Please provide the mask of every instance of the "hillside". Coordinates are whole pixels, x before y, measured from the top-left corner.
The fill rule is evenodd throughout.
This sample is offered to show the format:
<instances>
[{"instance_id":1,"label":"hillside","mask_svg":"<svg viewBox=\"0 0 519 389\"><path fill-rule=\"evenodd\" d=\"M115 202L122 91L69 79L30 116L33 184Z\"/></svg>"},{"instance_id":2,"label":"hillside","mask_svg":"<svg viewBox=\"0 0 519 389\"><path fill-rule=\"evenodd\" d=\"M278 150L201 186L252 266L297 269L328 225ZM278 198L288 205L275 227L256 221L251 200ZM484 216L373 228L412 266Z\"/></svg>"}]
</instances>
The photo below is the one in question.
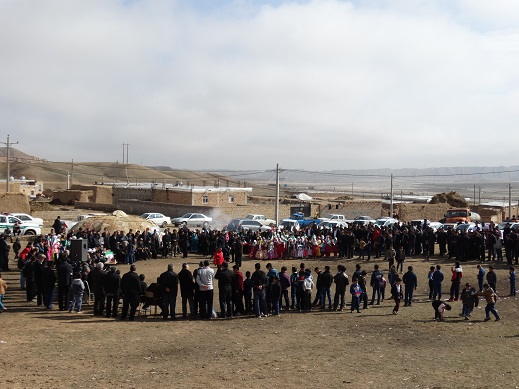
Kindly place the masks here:
<instances>
[{"instance_id":1,"label":"hillside","mask_svg":"<svg viewBox=\"0 0 519 389\"><path fill-rule=\"evenodd\" d=\"M132 183L155 182L173 184L181 182L198 185L212 185L221 175L214 173L208 173L169 169L163 170L130 164L126 165L116 163L76 162L72 163L41 161L33 162L10 162L10 175L16 178L24 177L44 182L44 188L49 189L62 189L67 187L67 178L70 174L71 183L76 184L90 185L96 183L123 183L128 182ZM2 162L0 166L0 172L6 172L6 163ZM5 174L0 174L0 178L5 178ZM230 186L235 184L229 181Z\"/></svg>"}]
</instances>

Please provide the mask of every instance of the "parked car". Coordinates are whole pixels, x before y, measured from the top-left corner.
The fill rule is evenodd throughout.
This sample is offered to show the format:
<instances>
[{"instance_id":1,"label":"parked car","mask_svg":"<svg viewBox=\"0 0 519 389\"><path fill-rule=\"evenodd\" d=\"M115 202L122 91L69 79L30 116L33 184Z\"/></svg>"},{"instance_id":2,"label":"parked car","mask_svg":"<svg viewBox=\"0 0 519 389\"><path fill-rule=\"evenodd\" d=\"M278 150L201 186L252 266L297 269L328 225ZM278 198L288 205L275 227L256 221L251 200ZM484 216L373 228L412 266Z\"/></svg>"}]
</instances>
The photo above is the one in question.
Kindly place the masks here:
<instances>
[{"instance_id":1,"label":"parked car","mask_svg":"<svg viewBox=\"0 0 519 389\"><path fill-rule=\"evenodd\" d=\"M212 224L212 218L200 213L187 213L180 217L175 218L171 219L171 223L178 227L179 226L185 226L192 227L197 226L204 227L208 227L211 222Z\"/></svg>"},{"instance_id":2,"label":"parked car","mask_svg":"<svg viewBox=\"0 0 519 389\"><path fill-rule=\"evenodd\" d=\"M330 229L343 227L344 228L348 228L348 224L346 222L337 220L325 220L318 224L318 228L321 229L325 228Z\"/></svg>"},{"instance_id":3,"label":"parked car","mask_svg":"<svg viewBox=\"0 0 519 389\"><path fill-rule=\"evenodd\" d=\"M282 219L278 227L281 230L295 231L299 231L301 227L298 221L293 219Z\"/></svg>"},{"instance_id":4,"label":"parked car","mask_svg":"<svg viewBox=\"0 0 519 389\"><path fill-rule=\"evenodd\" d=\"M41 235L41 228L36 224L29 223L25 223L21 220L11 215L5 215L1 214L0 217L0 233L4 233L6 228L9 228L12 232L14 227L17 222L19 226L22 235Z\"/></svg>"},{"instance_id":5,"label":"parked car","mask_svg":"<svg viewBox=\"0 0 519 389\"><path fill-rule=\"evenodd\" d=\"M18 218L19 219L23 222L25 223L34 224L39 225L37 226L42 227L44 223L43 219L39 218L36 218L28 214L22 213L11 213L5 215L11 215Z\"/></svg>"},{"instance_id":6,"label":"parked car","mask_svg":"<svg viewBox=\"0 0 519 389\"><path fill-rule=\"evenodd\" d=\"M462 232L466 233L474 231L476 228L477 227L475 223L470 222L468 223L462 223L457 225L455 229L460 233Z\"/></svg>"},{"instance_id":7,"label":"parked car","mask_svg":"<svg viewBox=\"0 0 519 389\"><path fill-rule=\"evenodd\" d=\"M246 216L245 215L244 219L247 219L259 221L262 224L266 226L272 226L277 224L275 220L266 218L264 215L254 214L250 214Z\"/></svg>"},{"instance_id":8,"label":"parked car","mask_svg":"<svg viewBox=\"0 0 519 389\"><path fill-rule=\"evenodd\" d=\"M509 225L511 229L516 231L517 233L519 230L519 222L506 221L499 224L498 227L500 233L501 239L503 239L504 227L505 229L506 225Z\"/></svg>"},{"instance_id":9,"label":"parked car","mask_svg":"<svg viewBox=\"0 0 519 389\"><path fill-rule=\"evenodd\" d=\"M320 217L319 220L324 221L336 221L347 222L347 220L345 216L341 214L328 214L328 215L324 217Z\"/></svg>"},{"instance_id":10,"label":"parked car","mask_svg":"<svg viewBox=\"0 0 519 389\"><path fill-rule=\"evenodd\" d=\"M380 227L386 227L391 229L394 225L399 223L399 220L394 218L388 217L383 217L378 219L377 219L374 224L374 225L378 225Z\"/></svg>"},{"instance_id":11,"label":"parked car","mask_svg":"<svg viewBox=\"0 0 519 389\"><path fill-rule=\"evenodd\" d=\"M160 213L145 213L139 216L142 218L151 221L157 225L163 227L165 227L172 222L170 218Z\"/></svg>"},{"instance_id":12,"label":"parked car","mask_svg":"<svg viewBox=\"0 0 519 389\"><path fill-rule=\"evenodd\" d=\"M373 224L377 221L369 216L359 216L354 219L354 223L357 224L366 226L367 225L371 223L372 224Z\"/></svg>"},{"instance_id":13,"label":"parked car","mask_svg":"<svg viewBox=\"0 0 519 389\"><path fill-rule=\"evenodd\" d=\"M307 227L313 224L313 223L318 224L322 221L316 218L306 217L305 217L303 213L299 212L295 213L290 216L290 219L295 220L297 220L300 225L300 227Z\"/></svg>"},{"instance_id":14,"label":"parked car","mask_svg":"<svg viewBox=\"0 0 519 389\"><path fill-rule=\"evenodd\" d=\"M227 226L227 231L235 231L239 232L243 230L250 230L255 232L258 231L270 231L272 227L265 226L260 222L256 220L246 219L233 219Z\"/></svg>"}]
</instances>

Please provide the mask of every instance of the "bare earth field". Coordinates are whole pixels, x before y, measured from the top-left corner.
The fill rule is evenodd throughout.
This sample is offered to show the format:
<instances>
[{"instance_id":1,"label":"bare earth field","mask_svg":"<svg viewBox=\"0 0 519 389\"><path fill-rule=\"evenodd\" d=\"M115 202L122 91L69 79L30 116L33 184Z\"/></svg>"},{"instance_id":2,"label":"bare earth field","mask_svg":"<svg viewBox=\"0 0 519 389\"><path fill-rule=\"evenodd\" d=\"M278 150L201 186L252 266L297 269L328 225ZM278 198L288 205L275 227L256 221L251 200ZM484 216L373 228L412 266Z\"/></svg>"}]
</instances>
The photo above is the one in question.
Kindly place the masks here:
<instances>
[{"instance_id":1,"label":"bare earth field","mask_svg":"<svg viewBox=\"0 0 519 389\"><path fill-rule=\"evenodd\" d=\"M400 315L392 315L393 301L388 300L361 313L316 311L309 313L284 312L279 316L260 319L245 317L207 321L162 321L160 317L138 316L135 322L124 322L92 316L92 306L84 305L84 314L70 314L57 311L46 311L26 302L18 282L18 273L14 271L3 273L9 285L5 300L8 310L0 315L1 332L0 343L2 386L6 388L45 388L118 387L153 388L168 387L189 388L204 387L211 388L258 387L313 388L473 388L518 387L519 327L518 301L508 297L508 282L506 265L497 265L499 302L495 305L502 316L501 322L483 322L485 302L481 301L468 322L459 317L462 302L454 302L445 322L433 322L433 310L428 300L426 275L429 266L441 263L445 271L444 296L448 298L451 263L437 257L425 263L419 257L406 260L406 265L412 264L419 278L419 286L413 307L401 307ZM146 274L148 283L155 279L171 261L179 272L182 259L178 258L137 262L137 272ZM350 278L357 260L340 261L332 259L319 261L307 260L308 267L331 265L334 271L337 263L345 263ZM465 281L476 282L476 262L463 263ZM298 266L299 260L273 262L278 271L282 265ZM202 257L193 255L188 258L192 271ZM244 261L243 272L253 269L254 261ZM373 260L362 265L369 272L373 267ZM386 268L386 262L377 260L381 267ZM179 295L177 315L181 312ZM122 273L129 267L122 265ZM215 309L220 310L215 298Z\"/></svg>"}]
</instances>

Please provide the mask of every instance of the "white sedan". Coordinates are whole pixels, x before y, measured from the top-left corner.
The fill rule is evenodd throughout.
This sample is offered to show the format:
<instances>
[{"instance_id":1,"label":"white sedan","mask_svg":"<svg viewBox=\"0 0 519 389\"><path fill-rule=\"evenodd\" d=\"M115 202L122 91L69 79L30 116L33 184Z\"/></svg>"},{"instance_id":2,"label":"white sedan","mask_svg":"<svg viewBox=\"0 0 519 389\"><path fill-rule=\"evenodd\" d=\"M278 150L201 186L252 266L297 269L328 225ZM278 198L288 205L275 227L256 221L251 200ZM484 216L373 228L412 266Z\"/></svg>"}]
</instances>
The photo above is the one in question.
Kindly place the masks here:
<instances>
[{"instance_id":1,"label":"white sedan","mask_svg":"<svg viewBox=\"0 0 519 389\"><path fill-rule=\"evenodd\" d=\"M23 213L10 213L9 215L15 216L23 222L26 223L35 224L39 226L40 227L42 227L44 223L43 219L39 218L32 217L31 215Z\"/></svg>"},{"instance_id":2,"label":"white sedan","mask_svg":"<svg viewBox=\"0 0 519 389\"><path fill-rule=\"evenodd\" d=\"M166 227L169 224L171 224L171 221L170 217L168 217L160 213L145 213L140 216L140 217L147 220L151 221L157 225L162 227Z\"/></svg>"},{"instance_id":3,"label":"white sedan","mask_svg":"<svg viewBox=\"0 0 519 389\"><path fill-rule=\"evenodd\" d=\"M174 218L171 221L171 223L178 227L179 226L195 226L208 227L211 222L212 224L212 218L200 213L187 213L180 217Z\"/></svg>"}]
</instances>

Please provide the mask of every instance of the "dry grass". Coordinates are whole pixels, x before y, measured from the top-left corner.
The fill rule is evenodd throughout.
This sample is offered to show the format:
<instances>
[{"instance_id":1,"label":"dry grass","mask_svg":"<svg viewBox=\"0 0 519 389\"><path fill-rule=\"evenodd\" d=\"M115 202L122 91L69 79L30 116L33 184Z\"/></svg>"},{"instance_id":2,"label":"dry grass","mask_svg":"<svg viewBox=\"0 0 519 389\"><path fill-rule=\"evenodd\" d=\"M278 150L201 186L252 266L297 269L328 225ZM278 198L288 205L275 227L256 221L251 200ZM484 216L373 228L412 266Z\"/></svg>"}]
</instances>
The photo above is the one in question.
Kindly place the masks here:
<instances>
[{"instance_id":1,"label":"dry grass","mask_svg":"<svg viewBox=\"0 0 519 389\"><path fill-rule=\"evenodd\" d=\"M123 387L149 388L166 387L203 387L220 388L241 387L390 388L449 388L456 387L477 388L518 387L519 379L515 363L519 355L519 318L516 298L502 298L496 305L504 320L484 322L483 301L469 322L460 318L461 303L455 302L446 322L433 322L433 309L427 300L426 273L431 264L443 263L447 273L450 263L437 258L427 263L416 257L407 261L415 267L420 286L413 307L401 309L401 315L391 315L393 303L388 301L360 313L317 311L306 314L292 312L263 319L244 317L228 320L163 322L159 317L141 316L133 323L94 317L88 305L82 315L43 310L24 301L23 294L17 287L17 272L4 273L10 286L5 302L10 310L0 315L3 330L0 336L1 368L3 381L11 388ZM138 273L145 273L150 283L172 262L178 271L182 258L137 262ZM506 267L497 264L500 295L506 295ZM464 264L465 280L476 281L476 262ZM333 269L339 261L332 260L306 261L309 267L331 265ZM275 267L299 265L299 260L274 262ZM350 275L357 261L344 261ZM193 269L201 258L189 256L188 261ZM252 270L254 261L245 261L242 271ZM363 262L363 268L371 271L373 263ZM444 282L444 290L448 290L449 282ZM177 301L177 314L181 310Z\"/></svg>"}]
</instances>

